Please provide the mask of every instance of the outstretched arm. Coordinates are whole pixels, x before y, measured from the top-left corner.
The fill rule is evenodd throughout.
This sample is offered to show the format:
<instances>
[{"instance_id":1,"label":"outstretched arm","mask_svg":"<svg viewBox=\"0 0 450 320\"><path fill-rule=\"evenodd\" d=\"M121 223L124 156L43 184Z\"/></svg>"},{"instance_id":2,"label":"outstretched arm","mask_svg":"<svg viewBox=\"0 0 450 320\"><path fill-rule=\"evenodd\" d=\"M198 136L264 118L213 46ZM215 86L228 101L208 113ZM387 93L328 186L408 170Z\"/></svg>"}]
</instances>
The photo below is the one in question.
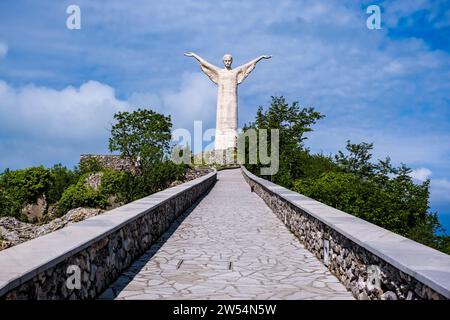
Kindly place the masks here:
<instances>
[{"instance_id":1,"label":"outstretched arm","mask_svg":"<svg viewBox=\"0 0 450 320\"><path fill-rule=\"evenodd\" d=\"M188 52L183 55L190 57L194 57L199 63L202 70L210 79L212 81L216 84L218 83L218 68L196 54L192 52Z\"/></svg>"},{"instance_id":2,"label":"outstretched arm","mask_svg":"<svg viewBox=\"0 0 450 320\"><path fill-rule=\"evenodd\" d=\"M238 84L242 83L245 78L253 71L257 63L263 59L269 59L273 56L269 55L263 55L243 65L238 67Z\"/></svg>"},{"instance_id":3,"label":"outstretched arm","mask_svg":"<svg viewBox=\"0 0 450 320\"><path fill-rule=\"evenodd\" d=\"M256 65L256 63L257 63L263 59L269 59L273 56L269 55L262 55L257 58L239 67L239 68L251 66L249 65Z\"/></svg>"}]
</instances>

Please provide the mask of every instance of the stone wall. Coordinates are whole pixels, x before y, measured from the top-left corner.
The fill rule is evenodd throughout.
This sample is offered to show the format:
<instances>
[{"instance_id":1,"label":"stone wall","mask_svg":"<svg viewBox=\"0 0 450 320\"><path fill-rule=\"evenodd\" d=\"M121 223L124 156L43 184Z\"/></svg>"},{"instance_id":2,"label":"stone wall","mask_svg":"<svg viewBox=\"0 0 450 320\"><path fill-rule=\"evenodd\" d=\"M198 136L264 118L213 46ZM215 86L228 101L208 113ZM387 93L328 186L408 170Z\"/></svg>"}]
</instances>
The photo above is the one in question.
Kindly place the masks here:
<instances>
[{"instance_id":1,"label":"stone wall","mask_svg":"<svg viewBox=\"0 0 450 320\"><path fill-rule=\"evenodd\" d=\"M124 158L119 155L108 155L86 154L82 154L80 157L80 164L86 161L93 160L97 161L103 168L108 169L119 171L125 171L133 173L136 173L138 169L136 165L132 160L128 158Z\"/></svg>"},{"instance_id":2,"label":"stone wall","mask_svg":"<svg viewBox=\"0 0 450 320\"><path fill-rule=\"evenodd\" d=\"M242 167L243 174L252 191L258 194L289 229L293 232L309 251L315 254L357 299L450 299L450 256L405 238L353 216L255 176Z\"/></svg>"},{"instance_id":3,"label":"stone wall","mask_svg":"<svg viewBox=\"0 0 450 320\"><path fill-rule=\"evenodd\" d=\"M103 291L165 232L173 221L191 206L195 201L212 187L216 180L216 171L189 182L167 189L126 205L67 227L44 236L26 242L0 252L0 299L83 299L94 298Z\"/></svg>"}]
</instances>

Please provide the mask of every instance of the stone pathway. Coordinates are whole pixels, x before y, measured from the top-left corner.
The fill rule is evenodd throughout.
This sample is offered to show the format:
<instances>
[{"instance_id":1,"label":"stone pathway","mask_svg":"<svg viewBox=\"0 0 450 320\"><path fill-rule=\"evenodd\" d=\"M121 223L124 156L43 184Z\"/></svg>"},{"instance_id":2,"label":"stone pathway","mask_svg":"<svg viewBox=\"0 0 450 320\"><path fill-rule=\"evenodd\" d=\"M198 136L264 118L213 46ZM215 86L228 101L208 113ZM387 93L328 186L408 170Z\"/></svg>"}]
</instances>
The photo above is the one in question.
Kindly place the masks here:
<instances>
[{"instance_id":1,"label":"stone pathway","mask_svg":"<svg viewBox=\"0 0 450 320\"><path fill-rule=\"evenodd\" d=\"M352 295L326 268L319 260L303 247L297 239L278 219L258 196L251 192L239 169L218 171L218 182L190 213L186 213L168 232L139 259L109 288L100 297L100 299L284 299L353 299Z\"/></svg>"}]
</instances>

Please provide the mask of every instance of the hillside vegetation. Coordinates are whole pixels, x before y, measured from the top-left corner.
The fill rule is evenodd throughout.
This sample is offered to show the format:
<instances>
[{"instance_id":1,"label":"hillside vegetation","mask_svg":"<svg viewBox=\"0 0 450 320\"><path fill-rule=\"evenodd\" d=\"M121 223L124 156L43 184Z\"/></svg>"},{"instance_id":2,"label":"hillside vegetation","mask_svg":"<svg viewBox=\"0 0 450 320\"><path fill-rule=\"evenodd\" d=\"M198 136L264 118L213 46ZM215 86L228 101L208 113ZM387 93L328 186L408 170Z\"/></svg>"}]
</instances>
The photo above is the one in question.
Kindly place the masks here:
<instances>
[{"instance_id":1,"label":"hillside vegetation","mask_svg":"<svg viewBox=\"0 0 450 320\"><path fill-rule=\"evenodd\" d=\"M276 183L324 203L416 241L450 254L450 237L441 235L442 231L436 212L429 211L429 180L416 184L410 176L411 170L405 165L393 166L389 157L383 160L373 161L372 156L373 144L363 142L356 144L348 141L344 151L340 151L335 155L314 154L304 145L305 133L312 131L311 127L325 116L311 108L300 108L298 101L289 104L283 97L272 97L271 105L265 111L261 106L257 111L254 122L247 124L244 129L280 129L280 144L279 149L280 161L278 174L264 177ZM255 174L259 174L262 163L248 164L247 168ZM267 146L270 155L270 140Z\"/></svg>"}]
</instances>

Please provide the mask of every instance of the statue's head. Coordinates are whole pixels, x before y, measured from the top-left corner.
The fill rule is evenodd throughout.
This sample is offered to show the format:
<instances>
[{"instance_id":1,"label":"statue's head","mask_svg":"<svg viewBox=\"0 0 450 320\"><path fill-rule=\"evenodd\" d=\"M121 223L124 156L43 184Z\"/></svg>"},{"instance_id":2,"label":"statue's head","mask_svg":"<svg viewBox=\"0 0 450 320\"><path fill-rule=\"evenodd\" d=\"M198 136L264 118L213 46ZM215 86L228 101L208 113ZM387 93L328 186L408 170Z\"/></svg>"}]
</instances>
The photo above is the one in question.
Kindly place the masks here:
<instances>
[{"instance_id":1,"label":"statue's head","mask_svg":"<svg viewBox=\"0 0 450 320\"><path fill-rule=\"evenodd\" d=\"M223 57L223 62L226 68L231 68L231 63L232 65L233 58L231 54L225 54Z\"/></svg>"}]
</instances>

